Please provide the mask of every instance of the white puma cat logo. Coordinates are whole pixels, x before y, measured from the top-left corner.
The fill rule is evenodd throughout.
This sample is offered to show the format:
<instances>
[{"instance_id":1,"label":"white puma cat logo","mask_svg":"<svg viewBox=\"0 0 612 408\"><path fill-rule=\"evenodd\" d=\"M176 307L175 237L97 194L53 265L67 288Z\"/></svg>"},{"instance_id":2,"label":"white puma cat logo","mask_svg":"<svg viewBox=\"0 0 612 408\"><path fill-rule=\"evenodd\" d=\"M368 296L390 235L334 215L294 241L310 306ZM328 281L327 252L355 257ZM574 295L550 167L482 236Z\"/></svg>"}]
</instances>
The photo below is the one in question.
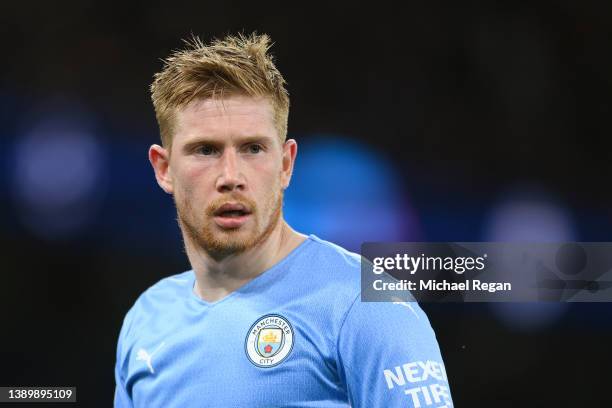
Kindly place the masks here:
<instances>
[{"instance_id":1,"label":"white puma cat logo","mask_svg":"<svg viewBox=\"0 0 612 408\"><path fill-rule=\"evenodd\" d=\"M145 361L151 373L155 373L152 364L152 359L153 355L159 351L165 344L165 342L162 342L150 355L145 349L141 348L140 348L137 353L137 360Z\"/></svg>"}]
</instances>

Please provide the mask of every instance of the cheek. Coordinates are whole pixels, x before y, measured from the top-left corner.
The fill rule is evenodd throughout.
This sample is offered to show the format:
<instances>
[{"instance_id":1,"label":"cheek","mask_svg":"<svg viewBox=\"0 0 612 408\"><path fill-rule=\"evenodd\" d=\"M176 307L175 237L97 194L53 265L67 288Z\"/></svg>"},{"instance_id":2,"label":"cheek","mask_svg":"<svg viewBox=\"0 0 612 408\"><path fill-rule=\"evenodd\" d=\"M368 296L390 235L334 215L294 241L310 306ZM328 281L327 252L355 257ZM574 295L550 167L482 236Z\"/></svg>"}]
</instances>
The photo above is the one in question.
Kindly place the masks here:
<instances>
[{"instance_id":1,"label":"cheek","mask_svg":"<svg viewBox=\"0 0 612 408\"><path fill-rule=\"evenodd\" d=\"M260 196L267 197L274 194L279 187L281 180L281 168L268 164L263 164L252 169L252 171L249 184L252 190L260 195Z\"/></svg>"},{"instance_id":2,"label":"cheek","mask_svg":"<svg viewBox=\"0 0 612 408\"><path fill-rule=\"evenodd\" d=\"M180 189L187 195L192 196L198 194L198 192L206 188L208 182L207 177L210 172L200 166L186 166L177 174L176 178Z\"/></svg>"},{"instance_id":3,"label":"cheek","mask_svg":"<svg viewBox=\"0 0 612 408\"><path fill-rule=\"evenodd\" d=\"M180 183L175 184L174 197L176 204L183 213L185 215L196 213L198 212L198 209L203 208L205 204L200 201L198 189L193 187L191 184L186 182L183 178Z\"/></svg>"},{"instance_id":4,"label":"cheek","mask_svg":"<svg viewBox=\"0 0 612 408\"><path fill-rule=\"evenodd\" d=\"M265 160L258 161L251 164L251 172L257 176L263 179L264 178L269 181L277 179L281 177L282 173L282 162L279 157L272 157L268 156Z\"/></svg>"}]
</instances>

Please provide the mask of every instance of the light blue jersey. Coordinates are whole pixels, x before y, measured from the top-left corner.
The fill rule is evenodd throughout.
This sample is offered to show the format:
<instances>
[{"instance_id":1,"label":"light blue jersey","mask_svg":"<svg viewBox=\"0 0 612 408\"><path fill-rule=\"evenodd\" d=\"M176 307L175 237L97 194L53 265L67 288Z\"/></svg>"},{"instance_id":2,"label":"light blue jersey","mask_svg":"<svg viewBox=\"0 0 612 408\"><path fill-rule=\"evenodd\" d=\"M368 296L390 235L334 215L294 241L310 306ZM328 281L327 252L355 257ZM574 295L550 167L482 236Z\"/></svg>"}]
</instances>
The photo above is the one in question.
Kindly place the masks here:
<instances>
[{"instance_id":1,"label":"light blue jersey","mask_svg":"<svg viewBox=\"0 0 612 408\"><path fill-rule=\"evenodd\" d=\"M425 314L416 303L366 303L360 301L360 257L312 235L284 259L233 293L214 303L206 303L193 292L195 278L193 270L163 279L142 294L125 317L117 348L115 407L171 408L208 407L343 407L451 407L452 403L445 370L434 333Z\"/></svg>"}]
</instances>

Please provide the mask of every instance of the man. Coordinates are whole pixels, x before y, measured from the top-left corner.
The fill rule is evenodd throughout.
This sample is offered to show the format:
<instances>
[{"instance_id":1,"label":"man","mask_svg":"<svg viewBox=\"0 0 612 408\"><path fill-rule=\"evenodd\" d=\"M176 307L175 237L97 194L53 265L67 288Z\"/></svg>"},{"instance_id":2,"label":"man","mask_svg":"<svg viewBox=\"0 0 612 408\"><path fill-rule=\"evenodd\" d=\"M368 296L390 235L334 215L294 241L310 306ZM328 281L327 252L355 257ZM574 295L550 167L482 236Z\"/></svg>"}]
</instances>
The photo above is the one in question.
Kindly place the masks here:
<instances>
[{"instance_id":1,"label":"man","mask_svg":"<svg viewBox=\"0 0 612 408\"><path fill-rule=\"evenodd\" d=\"M297 152L296 140L286 139L289 99L284 80L268 53L270 41L266 35L226 37L207 45L196 39L170 56L150 87L163 144L150 146L149 156L159 187L173 196L191 270L162 280L144 292L125 317L117 349L115 407L348 407L448 407L452 405L446 375L435 336L424 313L416 303L361 303L360 298L360 257L315 236L297 233L284 221L282 213L283 192L289 185Z\"/></svg>"}]
</instances>

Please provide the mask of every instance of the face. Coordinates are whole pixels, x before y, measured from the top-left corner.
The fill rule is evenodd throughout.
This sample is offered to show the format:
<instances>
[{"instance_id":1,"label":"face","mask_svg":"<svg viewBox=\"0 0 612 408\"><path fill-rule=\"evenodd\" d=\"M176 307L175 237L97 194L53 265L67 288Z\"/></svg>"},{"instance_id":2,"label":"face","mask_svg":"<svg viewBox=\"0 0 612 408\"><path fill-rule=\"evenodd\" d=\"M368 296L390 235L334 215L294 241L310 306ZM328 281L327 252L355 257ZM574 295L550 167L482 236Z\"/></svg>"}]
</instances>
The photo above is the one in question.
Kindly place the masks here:
<instances>
[{"instance_id":1,"label":"face","mask_svg":"<svg viewBox=\"0 0 612 408\"><path fill-rule=\"evenodd\" d=\"M266 239L279 224L281 219L283 191L289 184L297 147L295 141L281 142L275 125L272 105L268 99L243 96L233 96L220 99L199 99L177 111L175 118L175 131L170 152L157 145L152 146L148 154L160 185L166 192L173 194L182 231L190 241L206 251L214 258L218 259L250 249Z\"/></svg>"}]
</instances>

